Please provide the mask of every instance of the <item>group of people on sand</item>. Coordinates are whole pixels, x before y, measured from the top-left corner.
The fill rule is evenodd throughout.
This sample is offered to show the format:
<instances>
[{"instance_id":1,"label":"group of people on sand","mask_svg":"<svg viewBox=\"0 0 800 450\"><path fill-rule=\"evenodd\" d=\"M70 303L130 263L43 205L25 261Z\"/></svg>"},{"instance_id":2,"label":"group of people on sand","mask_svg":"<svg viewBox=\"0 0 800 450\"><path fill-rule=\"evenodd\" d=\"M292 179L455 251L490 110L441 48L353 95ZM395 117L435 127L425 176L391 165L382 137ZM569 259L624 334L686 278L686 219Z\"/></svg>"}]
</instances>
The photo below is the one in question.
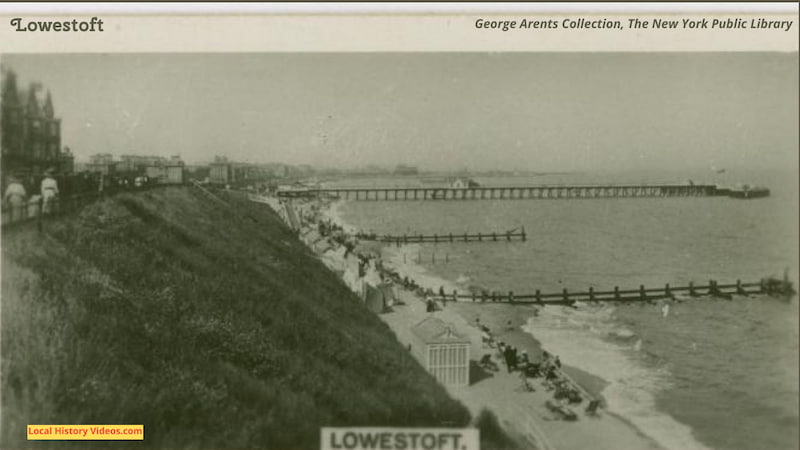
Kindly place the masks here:
<instances>
[{"instance_id":1,"label":"group of people on sand","mask_svg":"<svg viewBox=\"0 0 800 450\"><path fill-rule=\"evenodd\" d=\"M543 384L548 391L554 391L554 399L563 400L571 404L581 403L583 399L580 392L564 374L561 370L562 365L559 357L546 351L542 352L541 360L533 361L526 352L504 342L498 341L496 347L506 365L508 372L519 372L525 385L530 390L534 390L528 383L528 378L543 378ZM485 326L480 324L479 319L476 319L476 323L482 331L484 342L494 347L494 340L489 329ZM492 370L499 370L491 360L491 354L487 354L480 362L483 367Z\"/></svg>"}]
</instances>

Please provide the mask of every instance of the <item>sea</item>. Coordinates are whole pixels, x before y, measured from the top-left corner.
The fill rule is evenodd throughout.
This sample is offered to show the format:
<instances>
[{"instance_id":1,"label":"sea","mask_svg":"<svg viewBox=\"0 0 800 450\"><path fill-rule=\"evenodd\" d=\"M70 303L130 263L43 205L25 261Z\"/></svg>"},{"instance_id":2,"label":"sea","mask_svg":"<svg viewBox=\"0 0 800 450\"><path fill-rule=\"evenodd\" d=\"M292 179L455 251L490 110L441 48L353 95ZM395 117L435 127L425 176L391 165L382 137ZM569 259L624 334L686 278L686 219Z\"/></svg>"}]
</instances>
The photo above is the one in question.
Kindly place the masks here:
<instances>
[{"instance_id":1,"label":"sea","mask_svg":"<svg viewBox=\"0 0 800 450\"><path fill-rule=\"evenodd\" d=\"M420 283L435 290L442 285L463 290L478 289L519 294L573 290L653 287L708 283L711 278L721 283L755 282L764 277L788 278L798 286L798 178L795 168L756 171L676 173L654 171L545 174L472 178L483 186L591 183L712 183L730 187L739 182L769 186L771 197L747 200L722 197L577 199L564 200L340 201L333 208L345 225L379 234L500 232L525 227L527 241L409 245L389 250L394 263L413 268ZM523 328L566 364L596 375L608 383L602 393L608 408L668 449L798 449L798 366L798 300L757 296L730 300L704 298L661 304L547 307L536 317L527 317ZM437 186L446 184L446 178L387 177L340 180L329 185L348 186Z\"/></svg>"}]
</instances>

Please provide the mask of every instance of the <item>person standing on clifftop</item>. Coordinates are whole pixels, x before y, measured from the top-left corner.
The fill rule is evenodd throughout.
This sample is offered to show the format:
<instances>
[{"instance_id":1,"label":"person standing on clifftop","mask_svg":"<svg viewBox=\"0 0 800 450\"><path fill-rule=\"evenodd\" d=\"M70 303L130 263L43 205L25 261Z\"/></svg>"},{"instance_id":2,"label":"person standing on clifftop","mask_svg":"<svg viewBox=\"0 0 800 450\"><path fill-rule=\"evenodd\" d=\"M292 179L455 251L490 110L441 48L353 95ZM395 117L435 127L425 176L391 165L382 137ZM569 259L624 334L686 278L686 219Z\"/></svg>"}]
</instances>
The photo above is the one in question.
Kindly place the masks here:
<instances>
[{"instance_id":1,"label":"person standing on clifftop","mask_svg":"<svg viewBox=\"0 0 800 450\"><path fill-rule=\"evenodd\" d=\"M25 204L27 198L27 194L24 187L18 178L12 175L9 179L9 183L3 196L3 202L9 205L10 211L10 221L13 222L24 217L25 212L23 207Z\"/></svg>"},{"instance_id":2,"label":"person standing on clifftop","mask_svg":"<svg viewBox=\"0 0 800 450\"><path fill-rule=\"evenodd\" d=\"M54 169L50 168L45 173L45 177L41 183L41 193L43 200L43 213L49 214L54 212L56 199L59 193L57 182L53 177Z\"/></svg>"}]
</instances>

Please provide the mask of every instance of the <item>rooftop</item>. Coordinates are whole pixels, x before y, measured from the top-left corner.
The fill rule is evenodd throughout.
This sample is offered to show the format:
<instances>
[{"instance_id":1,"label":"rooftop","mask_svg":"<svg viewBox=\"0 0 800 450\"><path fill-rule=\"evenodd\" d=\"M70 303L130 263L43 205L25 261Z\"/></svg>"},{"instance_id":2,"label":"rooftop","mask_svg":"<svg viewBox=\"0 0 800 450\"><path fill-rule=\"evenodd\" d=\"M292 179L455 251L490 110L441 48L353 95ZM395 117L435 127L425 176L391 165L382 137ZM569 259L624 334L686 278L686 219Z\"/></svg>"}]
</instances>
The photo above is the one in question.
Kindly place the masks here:
<instances>
[{"instance_id":1,"label":"rooftop","mask_svg":"<svg viewBox=\"0 0 800 450\"><path fill-rule=\"evenodd\" d=\"M452 344L459 343L470 344L470 339L459 334L455 330L455 326L445 322L438 318L433 316L429 316L418 324L412 327L412 332L426 344Z\"/></svg>"}]
</instances>

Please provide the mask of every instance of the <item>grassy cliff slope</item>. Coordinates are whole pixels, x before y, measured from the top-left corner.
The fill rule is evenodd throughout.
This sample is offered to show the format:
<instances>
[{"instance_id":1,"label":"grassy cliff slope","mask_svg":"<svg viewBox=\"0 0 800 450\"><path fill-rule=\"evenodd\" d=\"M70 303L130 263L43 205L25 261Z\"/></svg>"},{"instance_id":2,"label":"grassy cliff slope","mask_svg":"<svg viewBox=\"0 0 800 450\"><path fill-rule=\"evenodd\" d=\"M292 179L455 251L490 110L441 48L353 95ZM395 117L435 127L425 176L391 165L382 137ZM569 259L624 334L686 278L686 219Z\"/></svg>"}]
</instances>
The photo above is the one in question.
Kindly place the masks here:
<instances>
[{"instance_id":1,"label":"grassy cliff slope","mask_svg":"<svg viewBox=\"0 0 800 450\"><path fill-rule=\"evenodd\" d=\"M146 192L122 194L88 206L78 213L46 224L41 235L33 229L19 229L3 233L2 255L2 448L25 446L25 424L144 424L147 446L317 448L320 425L466 426L470 414L435 382L395 340L390 330L362 306L340 281L319 263L266 206L226 197L222 203L193 188L168 188Z\"/></svg>"}]
</instances>

